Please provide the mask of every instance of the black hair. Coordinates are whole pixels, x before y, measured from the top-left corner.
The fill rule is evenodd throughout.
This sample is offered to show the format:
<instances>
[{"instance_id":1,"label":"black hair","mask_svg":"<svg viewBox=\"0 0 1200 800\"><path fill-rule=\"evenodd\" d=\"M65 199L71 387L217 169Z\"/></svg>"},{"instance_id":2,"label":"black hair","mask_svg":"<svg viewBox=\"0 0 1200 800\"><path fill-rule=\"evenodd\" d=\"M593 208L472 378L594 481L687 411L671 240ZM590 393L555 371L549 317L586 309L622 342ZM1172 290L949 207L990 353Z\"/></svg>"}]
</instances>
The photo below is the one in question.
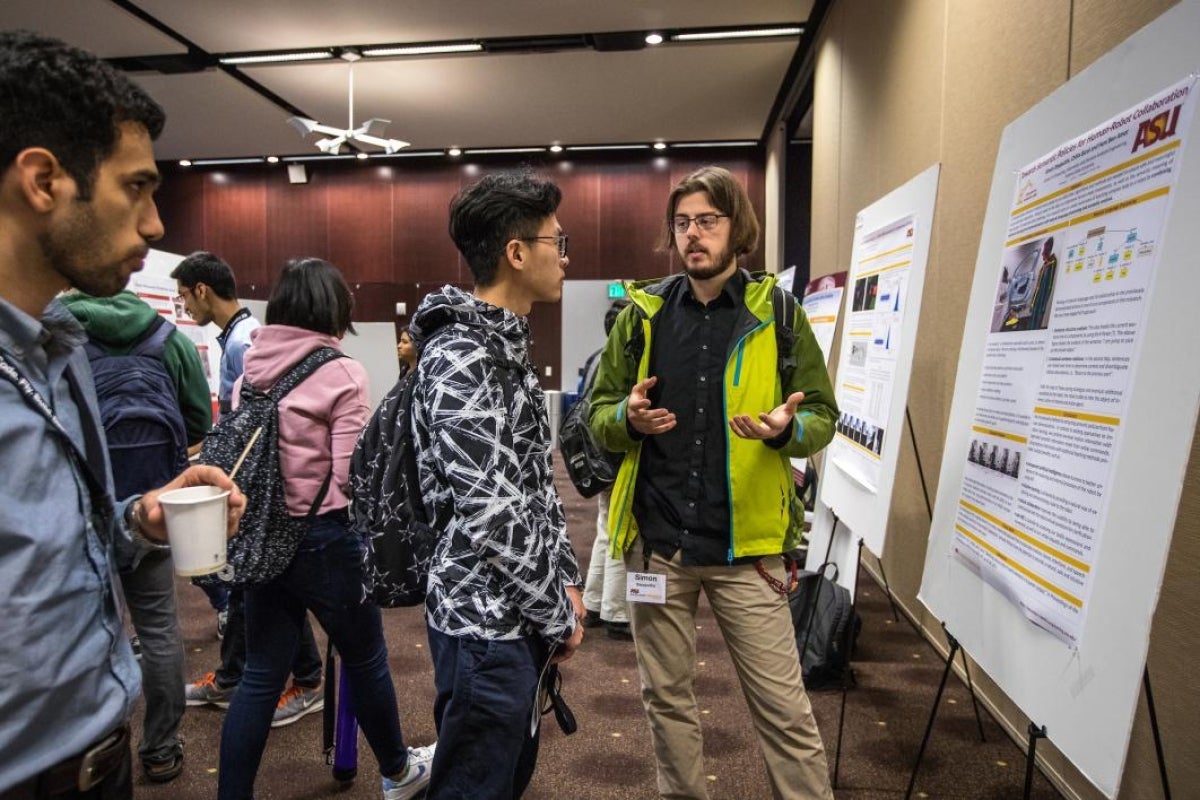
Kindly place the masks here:
<instances>
[{"instance_id":1,"label":"black hair","mask_svg":"<svg viewBox=\"0 0 1200 800\"><path fill-rule=\"evenodd\" d=\"M78 187L78 200L89 201L98 165L115 151L121 123L131 122L143 125L152 140L158 137L166 120L163 110L148 94L119 71L88 52L43 35L21 30L0 32L0 173L8 168L20 152L33 146L49 149Z\"/></svg>"},{"instance_id":2,"label":"black hair","mask_svg":"<svg viewBox=\"0 0 1200 800\"><path fill-rule=\"evenodd\" d=\"M346 332L355 333L351 318L353 307L353 298L349 287L341 273L332 263L319 258L307 257L287 261L267 304L265 324L293 326L341 338Z\"/></svg>"},{"instance_id":3,"label":"black hair","mask_svg":"<svg viewBox=\"0 0 1200 800\"><path fill-rule=\"evenodd\" d=\"M561 191L555 183L523 172L489 174L474 184L461 190L450 203L449 233L470 268L477 286L487 287L495 280L499 263L509 240L536 236L543 220L555 213L561 201Z\"/></svg>"},{"instance_id":4,"label":"black hair","mask_svg":"<svg viewBox=\"0 0 1200 800\"><path fill-rule=\"evenodd\" d=\"M236 285L232 268L222 259L207 251L197 251L184 258L170 273L170 277L189 289L193 288L201 282L210 288L217 296L225 300L236 300Z\"/></svg>"},{"instance_id":5,"label":"black hair","mask_svg":"<svg viewBox=\"0 0 1200 800\"><path fill-rule=\"evenodd\" d=\"M619 298L611 304L605 315L604 322L604 327L606 336L610 333L615 324L620 313L631 301L626 298Z\"/></svg>"}]
</instances>

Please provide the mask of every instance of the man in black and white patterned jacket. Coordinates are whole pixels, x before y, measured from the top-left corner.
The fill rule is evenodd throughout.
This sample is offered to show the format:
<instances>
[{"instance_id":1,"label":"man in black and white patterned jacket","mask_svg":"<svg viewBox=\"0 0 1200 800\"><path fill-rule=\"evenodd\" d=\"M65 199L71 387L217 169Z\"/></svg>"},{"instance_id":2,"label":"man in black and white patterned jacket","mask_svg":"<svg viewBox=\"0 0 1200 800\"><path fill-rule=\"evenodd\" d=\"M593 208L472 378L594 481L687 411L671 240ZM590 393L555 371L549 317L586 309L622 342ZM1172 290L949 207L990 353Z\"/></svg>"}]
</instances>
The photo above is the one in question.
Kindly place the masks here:
<instances>
[{"instance_id":1,"label":"man in black and white patterned jacket","mask_svg":"<svg viewBox=\"0 0 1200 800\"><path fill-rule=\"evenodd\" d=\"M568 244L555 215L561 196L558 186L528 174L490 175L459 193L450 206L450 233L476 279L473 293L447 286L423 299L411 325L423 345L415 380L412 415L422 498L433 527L442 533L431 563L426 610L437 695L434 709L439 739L427 798L519 798L532 776L539 744L530 730L538 678L546 661L568 659L583 640L581 576L567 536L563 506L553 486L549 428L542 391L529 356L528 314L533 302L556 302L561 296Z\"/></svg>"}]
</instances>

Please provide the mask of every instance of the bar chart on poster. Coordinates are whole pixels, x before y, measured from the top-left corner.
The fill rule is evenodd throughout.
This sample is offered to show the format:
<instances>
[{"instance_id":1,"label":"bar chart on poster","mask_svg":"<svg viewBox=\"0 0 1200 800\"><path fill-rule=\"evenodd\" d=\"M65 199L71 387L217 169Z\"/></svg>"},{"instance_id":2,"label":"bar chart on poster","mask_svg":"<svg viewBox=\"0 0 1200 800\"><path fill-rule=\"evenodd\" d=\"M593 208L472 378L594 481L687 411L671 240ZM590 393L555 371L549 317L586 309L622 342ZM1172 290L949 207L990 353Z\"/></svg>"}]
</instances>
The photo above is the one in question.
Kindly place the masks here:
<instances>
[{"instance_id":1,"label":"bar chart on poster","mask_svg":"<svg viewBox=\"0 0 1200 800\"><path fill-rule=\"evenodd\" d=\"M1192 2L1165 13L1009 126L1002 137L978 254L919 599L1030 719L1109 798L1118 790L1142 679L1152 619L1175 519L1200 397L1200 360L1177 357L1180 343L1193 339L1194 298L1200 290L1194 255L1200 247L1200 174L1193 121L1199 88L1186 31L1200 28L1200 4Z\"/></svg>"}]
</instances>

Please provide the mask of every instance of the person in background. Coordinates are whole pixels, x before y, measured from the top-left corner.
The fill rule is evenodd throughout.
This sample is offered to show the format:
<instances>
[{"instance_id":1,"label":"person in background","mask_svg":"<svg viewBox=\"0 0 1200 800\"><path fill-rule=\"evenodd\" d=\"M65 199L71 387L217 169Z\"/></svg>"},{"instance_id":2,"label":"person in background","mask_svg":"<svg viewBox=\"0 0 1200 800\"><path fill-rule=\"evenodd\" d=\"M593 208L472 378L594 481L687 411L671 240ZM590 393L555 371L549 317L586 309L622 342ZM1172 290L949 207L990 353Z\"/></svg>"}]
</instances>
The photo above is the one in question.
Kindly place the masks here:
<instances>
[{"instance_id":1,"label":"person in background","mask_svg":"<svg viewBox=\"0 0 1200 800\"><path fill-rule=\"evenodd\" d=\"M361 364L345 356L325 363L281 400L279 407L279 455L287 507L293 517L306 517L329 474L327 491L291 564L280 576L265 584L245 586L247 656L245 669L221 730L218 800L249 800L281 690L287 679L309 610L315 615L339 653L354 696L358 721L379 763L385 800L405 800L418 794L428 782L431 748L407 749L404 744L379 609L363 598L362 541L349 527L347 487L350 456L369 412L367 374ZM341 273L330 263L313 257L290 261L283 269L266 308L266 325L252 333L254 345L246 352L244 380L265 393L311 352L323 346L341 350L341 339L352 330L352 297Z\"/></svg>"},{"instance_id":2,"label":"person in background","mask_svg":"<svg viewBox=\"0 0 1200 800\"><path fill-rule=\"evenodd\" d=\"M227 532L235 532L246 500L221 469L193 466L163 487L115 500L104 435L80 325L55 297L72 286L95 297L115 296L142 267L150 245L164 235L153 194L160 181L152 144L166 122L164 112L141 88L96 56L57 40L25 31L0 31L0 465L0 661L0 798L127 800L133 796L128 721L142 683L125 631L115 574L150 553L168 548L160 493L185 486L212 485L229 492Z\"/></svg>"},{"instance_id":3,"label":"person in background","mask_svg":"<svg viewBox=\"0 0 1200 800\"><path fill-rule=\"evenodd\" d=\"M217 338L221 351L220 380L218 395L219 414L227 413L232 407L235 383L242 377L245 355L251 343L252 333L261 326L248 309L238 302L234 272L226 262L209 252L199 251L184 258L171 273L188 315L200 326L212 323L222 329ZM218 634L222 640L219 667L186 687L186 705L226 708L242 676L246 657L244 596L242 586L229 587L208 581L198 583L205 592L218 615ZM279 697L274 723L276 727L290 724L324 707L321 658L310 624L305 618L301 640L292 666L293 682Z\"/></svg>"},{"instance_id":4,"label":"person in background","mask_svg":"<svg viewBox=\"0 0 1200 800\"><path fill-rule=\"evenodd\" d=\"M705 593L733 659L757 734L774 798L833 799L825 753L803 682L788 599L789 577L784 561L794 485L789 457L808 457L830 442L838 412L824 359L802 309L789 294L785 298L793 316L790 372L781 378L774 306L775 278L739 270L737 259L754 251L760 229L745 188L723 167L704 167L684 177L670 192L661 247L676 252L684 273L631 286L628 294L635 307L621 313L607 341L591 398L590 426L601 446L626 453L612 490L609 525L613 557L625 557L626 567L663 591L664 603L629 603L644 704L654 744L659 794L665 798L707 798L700 717L693 688L696 674L695 614L700 591ZM643 332L639 358L626 347L637 329Z\"/></svg>"},{"instance_id":5,"label":"person in background","mask_svg":"<svg viewBox=\"0 0 1200 800\"><path fill-rule=\"evenodd\" d=\"M562 195L556 185L524 173L491 174L459 192L450 205L450 234L475 278L473 293L449 285L424 297L411 326L422 346L411 407L421 493L432 528L442 532L430 564L426 613L436 690L434 714L439 736L428 800L497 800L522 796L536 765L539 738L531 726L540 674L549 659L568 659L583 641L581 579L567 533L561 501L554 488L549 426L544 395L529 356L528 315L534 302L559 301L567 262L567 242L555 215Z\"/></svg>"},{"instance_id":6,"label":"person in background","mask_svg":"<svg viewBox=\"0 0 1200 800\"><path fill-rule=\"evenodd\" d=\"M612 493L607 489L597 494L596 536L593 545L583 597L586 614L583 624L586 629L605 625L608 638L627 640L632 638L625 597L626 589L626 570L623 560L612 558L609 553L608 510ZM606 336L610 333L621 310L630 303L626 300L616 300L605 313L604 328ZM584 391L588 375L595 367L595 363L602 352L603 348L590 355L581 371L579 391Z\"/></svg>"},{"instance_id":7,"label":"person in background","mask_svg":"<svg viewBox=\"0 0 1200 800\"><path fill-rule=\"evenodd\" d=\"M415 370L419 355L419 351L408 326L404 326L400 330L397 347L397 354L400 365L400 378Z\"/></svg>"},{"instance_id":8,"label":"person in background","mask_svg":"<svg viewBox=\"0 0 1200 800\"><path fill-rule=\"evenodd\" d=\"M60 300L87 332L93 369L108 376L97 388L102 413L110 411L116 435L127 432L117 451L109 435L110 455L118 497L146 491L172 479L187 466L187 449L202 442L212 423L209 388L195 344L132 292L126 290L110 298L95 298L80 292L67 293ZM179 775L183 766L183 742L178 733L185 707L182 639L176 605L173 562L169 551L148 553L133 568L120 571L121 586L140 645L145 704L143 736L138 748L145 776L152 782L168 782Z\"/></svg>"}]
</instances>

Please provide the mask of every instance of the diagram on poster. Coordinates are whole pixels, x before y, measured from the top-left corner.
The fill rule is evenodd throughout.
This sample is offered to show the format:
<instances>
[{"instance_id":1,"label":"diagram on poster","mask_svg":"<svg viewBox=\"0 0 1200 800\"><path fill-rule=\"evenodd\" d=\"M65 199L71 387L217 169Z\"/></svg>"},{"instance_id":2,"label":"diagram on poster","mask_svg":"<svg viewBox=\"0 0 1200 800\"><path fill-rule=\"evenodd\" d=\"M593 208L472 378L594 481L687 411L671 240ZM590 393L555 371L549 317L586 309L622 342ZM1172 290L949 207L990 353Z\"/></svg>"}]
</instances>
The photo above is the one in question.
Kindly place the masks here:
<instances>
[{"instance_id":1,"label":"diagram on poster","mask_svg":"<svg viewBox=\"0 0 1200 800\"><path fill-rule=\"evenodd\" d=\"M802 300L802 305L811 328L827 364L830 362L833 341L838 321L847 273L840 272L810 280L806 286Z\"/></svg>"},{"instance_id":2,"label":"diagram on poster","mask_svg":"<svg viewBox=\"0 0 1200 800\"><path fill-rule=\"evenodd\" d=\"M848 304L843 347L835 393L841 413L827 459L871 491L877 491L897 366L897 354L901 348L901 332L907 299L916 225L911 214L872 230L863 230L861 219L856 256L848 282L852 289Z\"/></svg>"},{"instance_id":3,"label":"diagram on poster","mask_svg":"<svg viewBox=\"0 0 1200 800\"><path fill-rule=\"evenodd\" d=\"M1086 622L1093 564L1105 521L1113 471L1121 449L1123 425L1158 263L1158 243L1168 211L1194 105L1190 78L1054 150L1020 171L1009 217L996 294L971 429L966 469L956 512L953 553L1014 602L1031 621L1073 646Z\"/></svg>"}]
</instances>

